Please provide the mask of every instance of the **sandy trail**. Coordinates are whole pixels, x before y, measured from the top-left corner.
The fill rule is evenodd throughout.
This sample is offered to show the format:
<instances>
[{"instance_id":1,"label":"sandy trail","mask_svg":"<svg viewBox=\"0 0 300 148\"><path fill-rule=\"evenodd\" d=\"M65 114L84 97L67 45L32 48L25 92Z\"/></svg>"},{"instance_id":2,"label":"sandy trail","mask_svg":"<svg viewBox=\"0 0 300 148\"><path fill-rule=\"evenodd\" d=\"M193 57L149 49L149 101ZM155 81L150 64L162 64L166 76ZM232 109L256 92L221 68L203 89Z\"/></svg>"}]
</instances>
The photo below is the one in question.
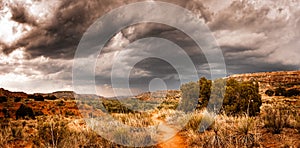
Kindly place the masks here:
<instances>
[{"instance_id":1,"label":"sandy trail","mask_svg":"<svg viewBox=\"0 0 300 148\"><path fill-rule=\"evenodd\" d=\"M157 114L151 118L153 119L153 120L159 123L158 128L158 130L161 136L160 139L161 139L159 143L158 147L163 148L185 148L188 146L186 146L184 138L177 133L178 131L174 128L167 124L166 123L166 122L160 119L158 119Z\"/></svg>"}]
</instances>

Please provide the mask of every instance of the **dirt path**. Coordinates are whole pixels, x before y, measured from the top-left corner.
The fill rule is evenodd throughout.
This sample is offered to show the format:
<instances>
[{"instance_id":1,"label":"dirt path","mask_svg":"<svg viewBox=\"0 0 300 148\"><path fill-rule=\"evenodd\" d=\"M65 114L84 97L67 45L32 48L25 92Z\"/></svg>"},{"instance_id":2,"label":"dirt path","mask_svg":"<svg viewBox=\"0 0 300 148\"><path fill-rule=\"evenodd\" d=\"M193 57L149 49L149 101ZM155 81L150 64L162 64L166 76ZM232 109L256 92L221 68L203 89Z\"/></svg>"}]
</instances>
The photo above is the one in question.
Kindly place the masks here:
<instances>
[{"instance_id":1,"label":"dirt path","mask_svg":"<svg viewBox=\"0 0 300 148\"><path fill-rule=\"evenodd\" d=\"M185 143L185 141L183 137L178 134L176 129L172 127L165 123L165 121L158 119L157 115L156 115L152 117L153 120L159 123L158 128L158 130L161 136L160 138L162 143L159 144L158 147L163 148L183 148L187 147Z\"/></svg>"},{"instance_id":2,"label":"dirt path","mask_svg":"<svg viewBox=\"0 0 300 148\"><path fill-rule=\"evenodd\" d=\"M184 140L180 135L176 134L173 138L169 140L158 145L159 148L185 148L187 147L184 141Z\"/></svg>"}]
</instances>

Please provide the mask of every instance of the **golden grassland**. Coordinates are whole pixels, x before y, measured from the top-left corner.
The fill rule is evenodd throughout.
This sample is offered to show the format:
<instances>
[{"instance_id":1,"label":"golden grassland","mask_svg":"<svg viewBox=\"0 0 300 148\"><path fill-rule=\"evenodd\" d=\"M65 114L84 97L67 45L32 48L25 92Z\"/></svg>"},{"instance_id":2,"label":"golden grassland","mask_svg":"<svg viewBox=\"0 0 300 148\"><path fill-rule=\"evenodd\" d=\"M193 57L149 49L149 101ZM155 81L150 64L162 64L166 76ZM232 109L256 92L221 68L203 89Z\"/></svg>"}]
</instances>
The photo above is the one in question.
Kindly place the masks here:
<instances>
[{"instance_id":1,"label":"golden grassland","mask_svg":"<svg viewBox=\"0 0 300 148\"><path fill-rule=\"evenodd\" d=\"M171 128L180 132L175 136L179 136L182 140L181 147L300 147L300 124L299 107L285 104L279 102L271 104L264 104L261 108L261 114L250 118L247 114L235 116L230 116L221 113L212 118L205 110L201 110L191 113L186 113L169 108L170 104L177 102L173 100L157 109L146 112L111 113L112 117L118 122L135 127L146 127L153 126L152 131L142 132L126 129L121 129L115 130L119 124L114 124L101 125L102 129L97 129L107 132L116 143L124 142L130 145L132 141L147 145L151 143L157 143L151 147L163 147L163 144L159 144L164 134L158 127L162 121ZM36 111L40 110L44 113L32 119L28 117L16 120L14 115L9 118L1 118L0 147L124 147L104 138L98 135L91 126L87 126L86 121L90 125L98 121L87 120L83 120L78 111L77 106L75 101L70 101L57 100L53 101L30 101L25 104L32 107ZM101 117L102 112L94 113L95 107L87 104L78 104L88 116L91 112L96 119L106 120ZM199 131L201 121L203 123L214 123L203 132ZM19 103L16 103L14 108L18 108ZM128 137L122 137L122 135L128 135ZM61 107L57 107L59 102ZM55 106L55 112L52 110ZM114 133L109 133L110 131L114 131ZM2 102L1 106L5 106Z\"/></svg>"}]
</instances>

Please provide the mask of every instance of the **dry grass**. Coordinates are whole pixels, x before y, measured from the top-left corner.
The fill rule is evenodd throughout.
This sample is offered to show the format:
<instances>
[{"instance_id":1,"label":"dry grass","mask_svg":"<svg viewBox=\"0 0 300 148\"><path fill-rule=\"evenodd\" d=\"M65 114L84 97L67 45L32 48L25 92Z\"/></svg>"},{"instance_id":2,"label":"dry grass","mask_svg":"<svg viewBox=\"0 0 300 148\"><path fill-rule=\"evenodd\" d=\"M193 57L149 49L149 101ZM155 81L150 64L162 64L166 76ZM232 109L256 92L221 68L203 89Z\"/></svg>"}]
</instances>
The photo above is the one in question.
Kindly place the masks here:
<instances>
[{"instance_id":1,"label":"dry grass","mask_svg":"<svg viewBox=\"0 0 300 148\"><path fill-rule=\"evenodd\" d=\"M298 124L299 112L297 109L290 106L288 106L284 104L278 104L274 105L265 107L263 111L264 113L262 116L264 123L264 127L274 134L279 134L285 128L293 128L293 127L297 129Z\"/></svg>"},{"instance_id":2,"label":"dry grass","mask_svg":"<svg viewBox=\"0 0 300 148\"><path fill-rule=\"evenodd\" d=\"M130 113L126 114L118 113L112 114L112 117L117 120L122 122L124 124L135 127L146 127L155 125L158 124L154 122L150 113L145 112L143 113Z\"/></svg>"},{"instance_id":3,"label":"dry grass","mask_svg":"<svg viewBox=\"0 0 300 148\"><path fill-rule=\"evenodd\" d=\"M12 141L12 133L10 128L4 127L6 128L2 128L0 132L0 147L7 147L8 144L11 139Z\"/></svg>"},{"instance_id":4,"label":"dry grass","mask_svg":"<svg viewBox=\"0 0 300 148\"><path fill-rule=\"evenodd\" d=\"M69 109L64 109L61 115L57 116L50 112L50 110L54 103L48 105L43 102L34 102L35 106L32 104L27 104L35 110L41 109L46 115L38 116L36 120L17 120L11 119L7 120L7 126L1 128L0 135L0 147L23 147L27 146L38 147L125 147L117 144L136 146L155 144L159 140L157 136L157 122L154 118L164 121L170 126L182 130L179 134L186 142L189 147L281 147L285 146L294 147L300 146L298 140L300 137L300 122L299 109L290 106L276 105L264 106L261 115L254 117L248 117L247 115L233 116L229 116L222 114L215 116L204 112L206 111L197 111L193 113L186 113L172 109L163 108L141 113L112 113L110 118L103 116L92 114L91 119L82 119L75 116L79 113L75 110L76 104L65 101L65 105L60 108L66 107ZM86 114L89 114L94 109L86 104ZM75 114L66 116L66 111L71 111ZM203 133L198 130L202 128L206 129ZM279 134L273 134L273 131L280 131Z\"/></svg>"},{"instance_id":5,"label":"dry grass","mask_svg":"<svg viewBox=\"0 0 300 148\"><path fill-rule=\"evenodd\" d=\"M231 117L223 114L224 115L219 115L217 116L215 121L211 127L207 131L203 132L196 131L191 128L185 132L185 136L188 140L189 145L193 147L197 145L197 146L204 147L237 147L235 146L242 147L252 147L258 145L260 140L255 127L255 118L253 118L246 116Z\"/></svg>"}]
</instances>

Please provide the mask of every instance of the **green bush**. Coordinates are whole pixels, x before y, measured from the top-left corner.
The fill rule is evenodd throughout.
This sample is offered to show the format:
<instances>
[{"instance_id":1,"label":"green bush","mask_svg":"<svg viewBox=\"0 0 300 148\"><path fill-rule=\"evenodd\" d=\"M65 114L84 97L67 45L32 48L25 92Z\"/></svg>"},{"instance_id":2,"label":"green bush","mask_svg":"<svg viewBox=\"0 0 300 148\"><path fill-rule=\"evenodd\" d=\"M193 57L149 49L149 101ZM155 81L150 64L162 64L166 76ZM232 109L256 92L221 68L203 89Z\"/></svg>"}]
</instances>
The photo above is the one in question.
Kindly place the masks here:
<instances>
[{"instance_id":1,"label":"green bush","mask_svg":"<svg viewBox=\"0 0 300 148\"><path fill-rule=\"evenodd\" d=\"M262 104L261 96L259 93L259 89L258 84L257 82L249 81L239 82L233 79L229 79L226 83L226 89L223 102L223 110L226 114L231 115L235 115L247 113L249 116L253 116L257 115L260 111L260 107Z\"/></svg>"},{"instance_id":2,"label":"green bush","mask_svg":"<svg viewBox=\"0 0 300 148\"><path fill-rule=\"evenodd\" d=\"M199 92L199 99L200 97L198 104L197 109L200 109L207 106L208 102L210 98L211 94L212 81L210 80L208 80L204 77L203 77L198 81L200 89Z\"/></svg>"},{"instance_id":3,"label":"green bush","mask_svg":"<svg viewBox=\"0 0 300 148\"><path fill-rule=\"evenodd\" d=\"M102 102L103 105L106 111L110 113L133 113L133 111L122 104L122 103L115 99L104 99Z\"/></svg>"},{"instance_id":4,"label":"green bush","mask_svg":"<svg viewBox=\"0 0 300 148\"><path fill-rule=\"evenodd\" d=\"M199 84L192 82L185 84L181 86L182 98L181 106L186 107L191 109L194 104L197 104L197 108L200 109L207 107L208 111L213 111L222 107L222 109L226 114L235 115L247 113L249 116L253 116L257 115L260 111L260 107L262 104L261 96L259 93L259 87L258 82L250 81L239 82L233 79L219 79L212 82L204 78L199 79ZM200 98L199 100L195 102L195 98ZM210 102L210 104L207 103Z\"/></svg>"}]
</instances>

